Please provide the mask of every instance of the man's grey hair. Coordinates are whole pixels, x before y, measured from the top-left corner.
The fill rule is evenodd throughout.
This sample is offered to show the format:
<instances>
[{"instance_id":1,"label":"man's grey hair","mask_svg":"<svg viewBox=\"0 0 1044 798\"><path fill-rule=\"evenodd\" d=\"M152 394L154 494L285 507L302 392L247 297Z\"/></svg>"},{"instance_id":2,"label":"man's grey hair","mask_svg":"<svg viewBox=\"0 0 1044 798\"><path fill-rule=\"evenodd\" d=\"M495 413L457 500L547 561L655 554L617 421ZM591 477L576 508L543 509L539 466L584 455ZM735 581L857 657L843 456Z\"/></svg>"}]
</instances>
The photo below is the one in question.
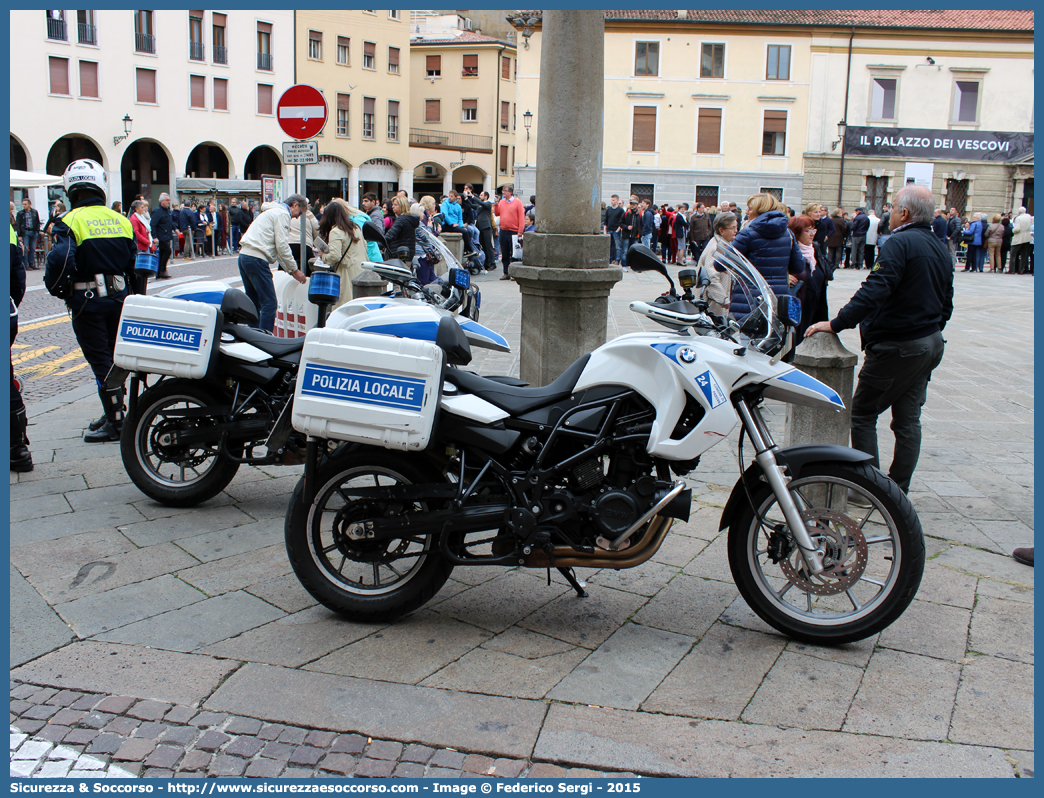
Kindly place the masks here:
<instances>
[{"instance_id":1,"label":"man's grey hair","mask_svg":"<svg viewBox=\"0 0 1044 798\"><path fill-rule=\"evenodd\" d=\"M720 231L726 228L738 220L737 215L731 212L721 212L716 215L714 220L713 227L714 232L716 235L720 233Z\"/></svg>"},{"instance_id":2,"label":"man's grey hair","mask_svg":"<svg viewBox=\"0 0 1044 798\"><path fill-rule=\"evenodd\" d=\"M934 200L928 190L918 191L918 186L911 186L902 188L896 195L894 201L894 207L896 211L903 208L909 211L911 218L911 222L931 223L934 215Z\"/></svg>"},{"instance_id":3,"label":"man's grey hair","mask_svg":"<svg viewBox=\"0 0 1044 798\"><path fill-rule=\"evenodd\" d=\"M1027 210L1024 206L1020 206L1017 210L1017 215L1025 214Z\"/></svg>"},{"instance_id":4,"label":"man's grey hair","mask_svg":"<svg viewBox=\"0 0 1044 798\"><path fill-rule=\"evenodd\" d=\"M165 193L161 193L159 197L159 201L161 202L166 199L166 200L170 200L170 196L168 193L164 192Z\"/></svg>"},{"instance_id":5,"label":"man's grey hair","mask_svg":"<svg viewBox=\"0 0 1044 798\"><path fill-rule=\"evenodd\" d=\"M308 199L302 195L298 194L292 194L285 199L286 206L290 206L296 203L303 211L308 205Z\"/></svg>"}]
</instances>

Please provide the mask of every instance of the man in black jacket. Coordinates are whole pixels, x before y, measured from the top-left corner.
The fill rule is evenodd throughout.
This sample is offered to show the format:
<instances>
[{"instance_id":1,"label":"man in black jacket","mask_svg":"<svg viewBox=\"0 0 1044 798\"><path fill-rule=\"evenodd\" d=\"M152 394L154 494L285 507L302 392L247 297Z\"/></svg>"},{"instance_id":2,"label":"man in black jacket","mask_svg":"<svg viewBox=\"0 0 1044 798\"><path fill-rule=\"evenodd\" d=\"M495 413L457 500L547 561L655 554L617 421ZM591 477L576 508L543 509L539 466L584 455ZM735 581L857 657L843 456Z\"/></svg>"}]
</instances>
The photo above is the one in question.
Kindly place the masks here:
<instances>
[{"instance_id":1,"label":"man in black jacket","mask_svg":"<svg viewBox=\"0 0 1044 798\"><path fill-rule=\"evenodd\" d=\"M619 195L613 194L611 198L611 206L606 210L605 231L610 237L610 256L611 264L619 264L622 253L622 247L620 229L624 216L626 212L620 201Z\"/></svg>"},{"instance_id":2,"label":"man in black jacket","mask_svg":"<svg viewBox=\"0 0 1044 798\"><path fill-rule=\"evenodd\" d=\"M183 247L184 259L194 259L194 249L193 242L196 216L193 204L187 202L182 205L177 226L184 236L184 243Z\"/></svg>"},{"instance_id":3,"label":"man in black jacket","mask_svg":"<svg viewBox=\"0 0 1044 798\"><path fill-rule=\"evenodd\" d=\"M806 337L817 332L839 332L859 325L864 360L851 406L851 446L872 456L874 467L879 467L877 424L879 415L890 407L893 413L891 426L896 438L893 460L887 475L907 493L919 455L921 436L920 415L932 371L940 364L944 351L942 332L953 311L953 271L946 247L930 229L935 204L929 188L910 184L897 192L890 220L892 236L881 250L870 274L848 304L840 310L832 321L812 324L805 333Z\"/></svg>"},{"instance_id":4,"label":"man in black jacket","mask_svg":"<svg viewBox=\"0 0 1044 798\"><path fill-rule=\"evenodd\" d=\"M870 224L869 219L864 212L864 207L859 207L855 209L855 215L852 220L851 226L852 246L852 268L858 269L862 268L866 243L866 239Z\"/></svg>"},{"instance_id":5,"label":"man in black jacket","mask_svg":"<svg viewBox=\"0 0 1044 798\"><path fill-rule=\"evenodd\" d=\"M159 200L159 206L152 212L150 225L152 236L159 241L159 262L157 279L169 279L168 264L172 254L172 242L175 226L170 206L170 198L168 193L161 193Z\"/></svg>"},{"instance_id":6,"label":"man in black jacket","mask_svg":"<svg viewBox=\"0 0 1044 798\"><path fill-rule=\"evenodd\" d=\"M478 197L474 195L469 183L465 188L463 199L465 214L470 212L475 218L474 224L478 231L478 243L482 255L479 267L487 271L494 271L496 268L493 244L492 205L487 192L483 190Z\"/></svg>"},{"instance_id":7,"label":"man in black jacket","mask_svg":"<svg viewBox=\"0 0 1044 798\"><path fill-rule=\"evenodd\" d=\"M32 208L30 199L22 199L23 210L16 215L17 235L22 248L25 269L36 270L35 256L37 240L40 229L40 218L38 212Z\"/></svg>"}]
</instances>

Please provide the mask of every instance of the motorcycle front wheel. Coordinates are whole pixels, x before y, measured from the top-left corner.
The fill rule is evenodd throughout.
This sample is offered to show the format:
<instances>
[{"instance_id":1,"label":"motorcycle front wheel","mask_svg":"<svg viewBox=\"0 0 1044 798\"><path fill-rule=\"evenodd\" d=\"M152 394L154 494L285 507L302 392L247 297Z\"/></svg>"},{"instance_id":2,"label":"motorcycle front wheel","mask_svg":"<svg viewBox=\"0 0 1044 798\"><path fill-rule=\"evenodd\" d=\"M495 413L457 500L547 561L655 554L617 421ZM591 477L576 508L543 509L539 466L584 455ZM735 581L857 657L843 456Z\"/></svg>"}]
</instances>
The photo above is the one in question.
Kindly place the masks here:
<instances>
[{"instance_id":1,"label":"motorcycle front wheel","mask_svg":"<svg viewBox=\"0 0 1044 798\"><path fill-rule=\"evenodd\" d=\"M774 628L796 639L814 644L835 645L867 638L892 624L913 600L923 573L925 551L922 529L909 498L886 476L868 464L822 463L809 465L789 486L816 546L825 551L823 574L809 574L773 493L763 481L752 490L760 521L746 502L729 527L728 544L730 567L740 593L757 615Z\"/></svg>"},{"instance_id":2,"label":"motorcycle front wheel","mask_svg":"<svg viewBox=\"0 0 1044 798\"><path fill-rule=\"evenodd\" d=\"M192 507L213 497L230 484L240 465L219 452L217 442L207 443L177 444L171 440L171 433L198 431L219 424L221 420L207 415L186 417L183 412L219 406L221 402L209 391L190 380L163 380L143 393L136 403L136 412L125 419L121 435L121 456L128 474L136 486L148 496L165 505L176 507Z\"/></svg>"},{"instance_id":3,"label":"motorcycle front wheel","mask_svg":"<svg viewBox=\"0 0 1044 798\"><path fill-rule=\"evenodd\" d=\"M351 455L350 459L327 460L317 468L317 492L311 504L304 503L302 478L291 497L285 524L285 542L291 565L302 585L320 604L354 622L376 622L392 620L425 604L440 590L454 567L440 554L438 534L418 535L391 540L368 540L360 538L357 524L367 519L405 515L421 516L430 509L422 502L390 501L352 495L356 490L446 481L442 477L418 465L413 458L389 452L364 449Z\"/></svg>"}]
</instances>

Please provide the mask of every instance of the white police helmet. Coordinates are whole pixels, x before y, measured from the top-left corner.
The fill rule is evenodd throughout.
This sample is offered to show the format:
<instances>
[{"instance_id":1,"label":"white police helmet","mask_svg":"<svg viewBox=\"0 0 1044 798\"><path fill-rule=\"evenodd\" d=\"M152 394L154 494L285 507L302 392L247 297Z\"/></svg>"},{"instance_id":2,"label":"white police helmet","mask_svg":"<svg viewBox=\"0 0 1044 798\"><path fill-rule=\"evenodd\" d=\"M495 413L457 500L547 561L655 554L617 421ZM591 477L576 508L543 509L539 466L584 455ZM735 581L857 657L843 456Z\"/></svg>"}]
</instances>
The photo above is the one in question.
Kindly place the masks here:
<instances>
[{"instance_id":1,"label":"white police helmet","mask_svg":"<svg viewBox=\"0 0 1044 798\"><path fill-rule=\"evenodd\" d=\"M108 188L108 179L107 174L101 165L92 159L79 159L69 165L63 175L63 186L71 200L74 194L83 191L90 191L106 199Z\"/></svg>"}]
</instances>

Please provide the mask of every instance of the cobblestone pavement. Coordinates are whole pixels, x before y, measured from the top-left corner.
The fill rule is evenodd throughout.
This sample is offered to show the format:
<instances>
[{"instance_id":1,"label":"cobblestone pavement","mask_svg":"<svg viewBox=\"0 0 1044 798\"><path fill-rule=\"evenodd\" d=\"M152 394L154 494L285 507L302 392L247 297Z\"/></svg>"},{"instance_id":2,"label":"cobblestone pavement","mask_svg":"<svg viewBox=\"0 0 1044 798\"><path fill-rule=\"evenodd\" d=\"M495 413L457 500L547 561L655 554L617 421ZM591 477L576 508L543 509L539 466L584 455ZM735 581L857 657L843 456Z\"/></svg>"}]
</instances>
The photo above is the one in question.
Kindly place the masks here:
<instances>
[{"instance_id":1,"label":"cobblestone pavement","mask_svg":"<svg viewBox=\"0 0 1044 798\"><path fill-rule=\"evenodd\" d=\"M695 498L692 519L676 526L652 561L626 572L582 570L591 597L578 600L559 576L515 569L456 569L441 592L418 612L394 624L368 625L344 622L315 603L292 575L282 543L283 514L301 468L243 468L224 492L200 508L172 509L146 499L128 481L116 445L85 446L80 433L99 408L89 385L29 405L34 473L11 476L12 724L24 735L11 761L42 763L40 741L59 763L89 756L136 774L178 768L201 775L219 767L288 767L294 751L314 771L335 753L353 757L354 774L367 761L420 766L404 755L416 746L439 752L454 750L465 762L510 761L532 776L548 765L650 775L1029 776L1033 774L1033 570L1011 560L1010 550L1033 540L1033 277L957 273L956 315L946 330L947 354L929 386L921 460L910 493L926 534L929 559L917 599L895 624L871 639L828 650L778 636L748 609L733 584L717 519L737 475L735 437L708 452L690 480ZM507 337L515 353L479 352L475 364L482 373L518 373L519 304L516 284L482 276L483 322ZM659 277L628 273L610 297L610 336L642 328L626 304L661 292ZM831 308L840 307L866 273L840 272L830 289ZM147 761L179 734L193 737L169 765ZM229 746L284 727L258 751L236 754ZM370 738L376 748L333 752L335 741ZM892 435L881 418L882 458L890 460ZM767 413L777 433L784 423L781 405ZM845 332L842 341L858 352L858 333ZM102 735L110 748L106 753L89 749Z\"/></svg>"}]
</instances>

